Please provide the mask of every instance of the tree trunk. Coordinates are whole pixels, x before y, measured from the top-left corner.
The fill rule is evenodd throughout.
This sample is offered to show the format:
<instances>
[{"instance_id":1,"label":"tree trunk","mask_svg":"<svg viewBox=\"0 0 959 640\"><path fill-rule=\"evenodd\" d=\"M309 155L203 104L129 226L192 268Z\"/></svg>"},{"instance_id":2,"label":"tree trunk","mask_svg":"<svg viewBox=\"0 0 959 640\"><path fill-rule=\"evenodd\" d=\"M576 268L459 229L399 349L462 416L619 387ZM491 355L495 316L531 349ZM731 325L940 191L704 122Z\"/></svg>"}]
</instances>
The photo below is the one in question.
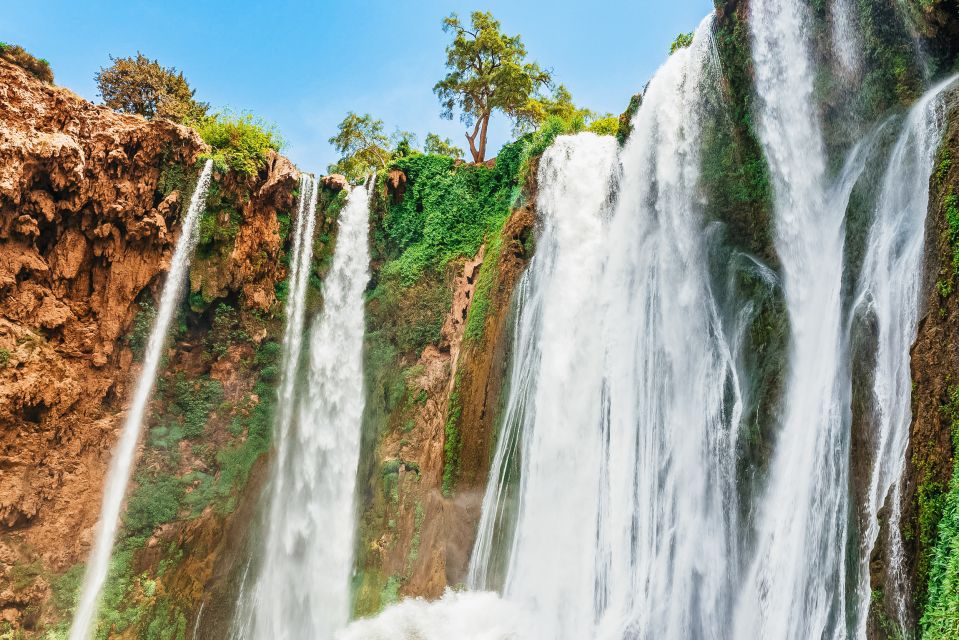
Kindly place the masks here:
<instances>
[{"instance_id":1,"label":"tree trunk","mask_svg":"<svg viewBox=\"0 0 959 640\"><path fill-rule=\"evenodd\" d=\"M480 132L480 138L478 158L474 161L478 164L484 162L487 144L487 137L488 123L490 118L490 114L486 114L481 120L482 124Z\"/></svg>"},{"instance_id":2,"label":"tree trunk","mask_svg":"<svg viewBox=\"0 0 959 640\"><path fill-rule=\"evenodd\" d=\"M471 154L475 164L479 164L484 162L487 143L487 133L490 114L488 113L477 119L472 134L466 132L465 136L468 140ZM479 145L476 144L477 137L479 137Z\"/></svg>"}]
</instances>

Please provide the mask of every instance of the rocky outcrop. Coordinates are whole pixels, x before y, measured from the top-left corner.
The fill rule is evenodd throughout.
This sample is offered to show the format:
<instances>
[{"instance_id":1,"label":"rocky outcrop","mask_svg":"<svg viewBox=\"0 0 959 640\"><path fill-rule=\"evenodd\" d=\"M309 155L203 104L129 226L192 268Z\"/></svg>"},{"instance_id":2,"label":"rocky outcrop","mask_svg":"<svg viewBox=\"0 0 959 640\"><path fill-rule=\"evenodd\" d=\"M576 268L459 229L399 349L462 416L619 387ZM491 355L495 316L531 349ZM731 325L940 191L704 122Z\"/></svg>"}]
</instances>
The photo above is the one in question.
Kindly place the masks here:
<instances>
[{"instance_id":1,"label":"rocky outcrop","mask_svg":"<svg viewBox=\"0 0 959 640\"><path fill-rule=\"evenodd\" d=\"M184 205L192 190L198 157L207 147L193 130L173 123L119 114L88 102L66 90L38 81L23 70L0 59L0 610L7 623L29 630L45 614L44 603L56 575L86 557L98 515L102 483L137 368L127 338L142 296L157 293L170 259ZM200 256L191 275L192 288L207 300L232 299L241 308L268 310L275 304L274 284L285 275L280 256L282 244L277 212L290 209L298 173L289 161L273 153L258 176L216 175L213 187L221 199L237 204L231 210L239 222L233 239L211 243L211 254Z\"/></svg>"}]
</instances>

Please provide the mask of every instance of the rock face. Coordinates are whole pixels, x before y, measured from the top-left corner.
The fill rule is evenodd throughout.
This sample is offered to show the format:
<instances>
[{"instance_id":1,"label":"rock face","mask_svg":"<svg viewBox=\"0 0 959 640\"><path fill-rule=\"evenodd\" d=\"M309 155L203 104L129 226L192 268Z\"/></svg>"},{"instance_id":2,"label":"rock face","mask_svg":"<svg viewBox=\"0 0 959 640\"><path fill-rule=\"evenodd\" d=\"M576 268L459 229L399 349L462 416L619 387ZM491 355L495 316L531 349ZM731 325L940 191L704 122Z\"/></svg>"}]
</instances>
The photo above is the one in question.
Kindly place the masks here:
<instances>
[{"instance_id":1,"label":"rock face","mask_svg":"<svg viewBox=\"0 0 959 640\"><path fill-rule=\"evenodd\" d=\"M41 616L52 576L82 560L88 551L98 515L102 483L136 371L126 337L139 307L136 302L143 292L158 293L179 231L179 220L196 176L196 160L207 147L193 130L173 123L119 114L90 103L64 89L41 83L19 68L0 59L0 609L6 622L29 630ZM242 220L232 245L213 256L198 256L191 278L192 289L210 300L230 296L243 308L269 309L275 302L274 284L284 276L277 211L290 208L298 173L288 160L273 154L258 176L217 175L214 187L222 197L231 197ZM31 566L26 578L17 567Z\"/></svg>"}]
</instances>

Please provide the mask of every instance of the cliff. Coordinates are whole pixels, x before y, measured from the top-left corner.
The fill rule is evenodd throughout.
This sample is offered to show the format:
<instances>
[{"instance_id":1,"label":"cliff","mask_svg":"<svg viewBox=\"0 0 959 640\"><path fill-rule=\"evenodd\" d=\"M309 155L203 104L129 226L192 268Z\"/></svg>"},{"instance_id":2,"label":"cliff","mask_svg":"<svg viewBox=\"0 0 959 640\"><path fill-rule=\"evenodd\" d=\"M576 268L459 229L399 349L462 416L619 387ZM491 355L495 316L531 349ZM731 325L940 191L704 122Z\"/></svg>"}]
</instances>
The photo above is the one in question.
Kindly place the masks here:
<instances>
[{"instance_id":1,"label":"cliff","mask_svg":"<svg viewBox=\"0 0 959 640\"><path fill-rule=\"evenodd\" d=\"M130 393L158 295L196 174L197 159L208 148L193 130L168 122L118 114L88 102L66 90L38 81L18 67L0 59L0 470L0 620L11 628L31 632L60 625L68 615L97 520L103 480ZM152 430L142 445L136 485L128 500L127 533L117 547L135 559L137 573L146 575L175 551L177 565L204 563L188 572L193 583L202 587L230 528L220 526L233 510L255 460L267 449L269 431L250 447L250 426L234 424L262 404L252 390L267 365L253 356L276 335L277 285L286 274L283 261L284 233L299 174L287 159L272 153L257 175L216 174L201 228L200 246L190 274L192 295L180 314L178 330L162 373L153 412L187 428L192 415L200 430L160 444ZM191 506L177 503L169 514L157 514L156 504L137 505L142 488L158 481L161 465L175 482L174 496L194 495ZM176 393L195 395L202 385L216 405L170 407ZM247 458L228 469L222 451L242 452ZM205 482L218 490L200 501L196 488ZM145 525L162 526L168 520L178 521L153 537ZM134 615L116 628L137 628ZM130 593L121 592L118 599L131 606Z\"/></svg>"}]
</instances>

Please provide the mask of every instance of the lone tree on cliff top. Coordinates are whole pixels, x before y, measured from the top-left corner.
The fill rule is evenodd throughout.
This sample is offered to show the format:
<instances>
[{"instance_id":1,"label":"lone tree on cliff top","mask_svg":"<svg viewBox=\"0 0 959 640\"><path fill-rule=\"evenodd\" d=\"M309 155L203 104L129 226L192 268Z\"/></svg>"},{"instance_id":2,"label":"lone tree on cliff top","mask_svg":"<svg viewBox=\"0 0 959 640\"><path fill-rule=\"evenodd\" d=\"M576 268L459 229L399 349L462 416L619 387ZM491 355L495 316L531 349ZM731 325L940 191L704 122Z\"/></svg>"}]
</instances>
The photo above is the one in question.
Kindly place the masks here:
<instances>
[{"instance_id":1,"label":"lone tree on cliff top","mask_svg":"<svg viewBox=\"0 0 959 640\"><path fill-rule=\"evenodd\" d=\"M519 36L507 36L501 31L499 22L488 12L472 12L471 17L471 28L465 27L455 13L444 19L443 29L454 36L446 50L449 73L433 87L443 107L442 116L450 120L457 108L461 110L461 120L473 130L465 134L468 141L473 161L479 163L485 160L489 120L494 110L499 110L515 120L521 118L531 99L541 87L550 85L551 73L540 68L538 64L526 61L526 50Z\"/></svg>"},{"instance_id":2,"label":"lone tree on cliff top","mask_svg":"<svg viewBox=\"0 0 959 640\"><path fill-rule=\"evenodd\" d=\"M195 100L194 93L182 73L172 67L166 68L138 52L136 57L116 58L110 57L112 64L108 67L101 68L95 77L99 91L105 105L119 112L138 114L151 119L157 117L184 123L196 123L206 115L209 105Z\"/></svg>"}]
</instances>

